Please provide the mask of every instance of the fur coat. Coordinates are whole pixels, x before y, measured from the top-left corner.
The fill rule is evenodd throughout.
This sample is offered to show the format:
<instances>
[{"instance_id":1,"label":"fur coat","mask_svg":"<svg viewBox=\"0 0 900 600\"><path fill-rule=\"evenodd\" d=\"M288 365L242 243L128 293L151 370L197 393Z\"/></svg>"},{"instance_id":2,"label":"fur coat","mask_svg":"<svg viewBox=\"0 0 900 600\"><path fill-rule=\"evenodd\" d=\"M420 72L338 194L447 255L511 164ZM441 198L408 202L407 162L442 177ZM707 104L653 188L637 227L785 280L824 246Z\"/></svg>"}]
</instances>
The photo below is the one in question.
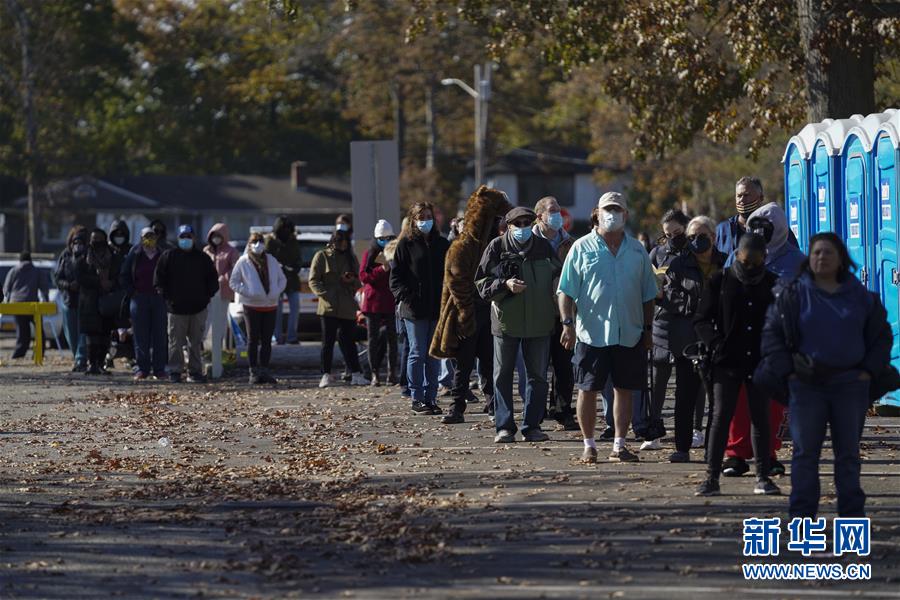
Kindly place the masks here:
<instances>
[{"instance_id":1,"label":"fur coat","mask_svg":"<svg viewBox=\"0 0 900 600\"><path fill-rule=\"evenodd\" d=\"M464 218L464 230L452 243L447 254L444 274L440 314L429 352L434 358L455 358L461 339L469 337L475 333L476 327L475 308L480 299L475 286L475 272L488 243L497 235L497 224L512 207L505 193L482 185L468 200Z\"/></svg>"}]
</instances>

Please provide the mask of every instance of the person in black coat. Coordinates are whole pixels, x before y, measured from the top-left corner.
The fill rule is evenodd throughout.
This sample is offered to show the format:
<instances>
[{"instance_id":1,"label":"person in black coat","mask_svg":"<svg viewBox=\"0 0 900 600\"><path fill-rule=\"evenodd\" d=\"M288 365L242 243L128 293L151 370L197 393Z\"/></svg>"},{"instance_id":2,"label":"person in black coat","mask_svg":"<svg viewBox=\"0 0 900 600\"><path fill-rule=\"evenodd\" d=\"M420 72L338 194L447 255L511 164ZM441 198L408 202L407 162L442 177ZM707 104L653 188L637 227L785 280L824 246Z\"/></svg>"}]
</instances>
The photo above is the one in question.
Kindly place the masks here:
<instances>
[{"instance_id":1,"label":"person in black coat","mask_svg":"<svg viewBox=\"0 0 900 600\"><path fill-rule=\"evenodd\" d=\"M769 442L769 396L751 381L754 370L760 359L760 342L766 311L774 300L773 291L777 277L765 269L766 242L760 235L746 232L740 240L735 262L728 268L712 277L703 294L694 322L696 332L709 350L712 369L714 404L708 451L707 479L701 484L695 494L705 496L718 495L720 491L719 481L729 428L741 386L746 386L752 426L752 442L755 452L757 481L754 494L780 494L780 490L769 478L769 462L767 449Z\"/></svg>"},{"instance_id":2,"label":"person in black coat","mask_svg":"<svg viewBox=\"0 0 900 600\"><path fill-rule=\"evenodd\" d=\"M196 246L193 228L189 225L181 225L178 231L177 247L164 251L157 264L154 275L154 285L165 300L168 312L168 322L169 378L171 383L180 383L184 367L183 347L187 346L189 350L188 372L189 380L198 383L207 382L203 371L202 342L205 331L208 306L211 299L219 290L218 274L210 257Z\"/></svg>"},{"instance_id":3,"label":"person in black coat","mask_svg":"<svg viewBox=\"0 0 900 600\"><path fill-rule=\"evenodd\" d=\"M80 333L78 319L79 286L76 277L76 261L86 253L89 242L89 231L83 226L77 225L72 227L68 235L66 247L59 256L54 279L57 287L61 294L64 332L75 362L71 372L85 372L87 368L87 359L86 338Z\"/></svg>"},{"instance_id":4,"label":"person in black coat","mask_svg":"<svg viewBox=\"0 0 900 600\"><path fill-rule=\"evenodd\" d=\"M440 361L428 355L440 312L445 259L450 243L440 235L434 224L434 214L432 204L425 202L418 202L409 209L406 223L396 246L389 282L390 288L398 305L398 313L406 328L410 347L407 367L407 379L412 398L412 409L418 414L442 414L436 403Z\"/></svg>"},{"instance_id":5,"label":"person in black coat","mask_svg":"<svg viewBox=\"0 0 900 600\"><path fill-rule=\"evenodd\" d=\"M793 449L791 475L790 518L816 518L820 498L819 467L823 442L829 425L834 456L834 474L839 517L861 518L865 516L865 495L861 487L859 446L866 414L872 400L881 394L883 375L889 371L893 338L885 310L876 294L868 291L852 273L856 267L841 239L835 233L827 232L811 237L809 257L802 263L800 274L785 285L768 313L761 341L762 360L754 376L754 382L777 398L788 398Z\"/></svg>"},{"instance_id":6,"label":"person in black coat","mask_svg":"<svg viewBox=\"0 0 900 600\"><path fill-rule=\"evenodd\" d=\"M85 254L76 260L75 269L79 292L78 302L79 332L86 336L88 363L87 375L106 374L105 359L109 346L111 333L116 324L115 315L102 310L101 303L105 297L112 297L118 286L118 276L122 266L123 258L112 253L109 247L106 232L98 228L91 231L89 245Z\"/></svg>"}]
</instances>

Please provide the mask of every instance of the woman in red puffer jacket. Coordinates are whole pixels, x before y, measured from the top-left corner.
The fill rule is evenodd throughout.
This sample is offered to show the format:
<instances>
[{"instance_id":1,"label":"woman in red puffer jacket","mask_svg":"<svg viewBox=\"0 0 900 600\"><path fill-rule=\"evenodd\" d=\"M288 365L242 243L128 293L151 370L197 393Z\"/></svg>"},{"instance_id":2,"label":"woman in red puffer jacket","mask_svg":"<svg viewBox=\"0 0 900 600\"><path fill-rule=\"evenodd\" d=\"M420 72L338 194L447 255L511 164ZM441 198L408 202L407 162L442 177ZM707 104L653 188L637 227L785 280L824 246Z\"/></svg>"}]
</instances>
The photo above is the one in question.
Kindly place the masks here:
<instances>
[{"instance_id":1,"label":"woman in red puffer jacket","mask_svg":"<svg viewBox=\"0 0 900 600\"><path fill-rule=\"evenodd\" d=\"M395 316L395 301L389 286L390 266L384 256L384 247L395 238L392 226L386 220L379 220L375 227L373 244L364 254L359 273L360 279L363 284L361 310L365 316L368 335L368 354L372 375L372 385L379 386L382 380L379 373L385 354L388 358L387 373L387 382L392 385L398 383L397 336Z\"/></svg>"}]
</instances>

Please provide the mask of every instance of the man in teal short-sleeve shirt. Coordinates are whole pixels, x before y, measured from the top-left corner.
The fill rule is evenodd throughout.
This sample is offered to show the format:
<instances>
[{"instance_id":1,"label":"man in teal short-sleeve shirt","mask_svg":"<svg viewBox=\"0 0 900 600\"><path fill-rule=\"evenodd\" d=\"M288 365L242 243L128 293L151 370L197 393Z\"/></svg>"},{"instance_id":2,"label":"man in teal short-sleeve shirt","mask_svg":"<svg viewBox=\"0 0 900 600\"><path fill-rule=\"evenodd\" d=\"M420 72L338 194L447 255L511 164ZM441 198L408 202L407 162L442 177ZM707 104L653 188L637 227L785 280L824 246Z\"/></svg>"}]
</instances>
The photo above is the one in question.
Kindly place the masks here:
<instances>
[{"instance_id":1,"label":"man in teal short-sleeve shirt","mask_svg":"<svg viewBox=\"0 0 900 600\"><path fill-rule=\"evenodd\" d=\"M575 349L573 360L578 397L577 413L585 444L583 460L592 463L597 461L595 434L597 392L603 389L608 377L612 377L615 393L615 436L610 461L635 462L639 458L624 446L624 439L631 422L632 391L643 389L646 375L646 353L652 342L650 331L657 288L655 276L647 254L640 242L626 234L624 230L628 215L627 205L623 195L608 191L598 202L599 224L595 230L575 242L565 261L558 287L560 312L563 322L562 345Z\"/></svg>"}]
</instances>

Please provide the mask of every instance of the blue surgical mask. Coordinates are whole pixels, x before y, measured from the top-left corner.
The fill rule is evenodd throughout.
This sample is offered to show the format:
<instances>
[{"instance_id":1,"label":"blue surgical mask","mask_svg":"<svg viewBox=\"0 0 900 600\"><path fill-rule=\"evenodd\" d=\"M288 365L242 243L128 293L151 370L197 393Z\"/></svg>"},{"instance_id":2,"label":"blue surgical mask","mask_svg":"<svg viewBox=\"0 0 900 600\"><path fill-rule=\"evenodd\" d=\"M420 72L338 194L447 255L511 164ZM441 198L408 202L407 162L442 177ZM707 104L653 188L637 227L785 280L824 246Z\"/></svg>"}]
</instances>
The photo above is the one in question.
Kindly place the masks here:
<instances>
[{"instance_id":1,"label":"blue surgical mask","mask_svg":"<svg viewBox=\"0 0 900 600\"><path fill-rule=\"evenodd\" d=\"M518 228L514 226L510 226L510 229L515 240L520 243L526 243L531 238L532 234L532 227L526 227Z\"/></svg>"},{"instance_id":2,"label":"blue surgical mask","mask_svg":"<svg viewBox=\"0 0 900 600\"><path fill-rule=\"evenodd\" d=\"M547 223L548 226L555 231L560 230L563 226L563 218L560 212L551 212L549 216Z\"/></svg>"},{"instance_id":3,"label":"blue surgical mask","mask_svg":"<svg viewBox=\"0 0 900 600\"><path fill-rule=\"evenodd\" d=\"M624 213L620 211L611 211L601 210L601 225L606 232L616 232L621 230L624 228L625 222Z\"/></svg>"},{"instance_id":4,"label":"blue surgical mask","mask_svg":"<svg viewBox=\"0 0 900 600\"><path fill-rule=\"evenodd\" d=\"M416 223L417 227L422 233L427 235L432 230L434 222L432 218L428 220L417 220Z\"/></svg>"},{"instance_id":5,"label":"blue surgical mask","mask_svg":"<svg viewBox=\"0 0 900 600\"><path fill-rule=\"evenodd\" d=\"M193 246L193 240L189 238L178 238L178 247L183 250L190 250Z\"/></svg>"},{"instance_id":6,"label":"blue surgical mask","mask_svg":"<svg viewBox=\"0 0 900 600\"><path fill-rule=\"evenodd\" d=\"M377 239L377 244L382 248L386 247L388 240L386 239Z\"/></svg>"}]
</instances>

